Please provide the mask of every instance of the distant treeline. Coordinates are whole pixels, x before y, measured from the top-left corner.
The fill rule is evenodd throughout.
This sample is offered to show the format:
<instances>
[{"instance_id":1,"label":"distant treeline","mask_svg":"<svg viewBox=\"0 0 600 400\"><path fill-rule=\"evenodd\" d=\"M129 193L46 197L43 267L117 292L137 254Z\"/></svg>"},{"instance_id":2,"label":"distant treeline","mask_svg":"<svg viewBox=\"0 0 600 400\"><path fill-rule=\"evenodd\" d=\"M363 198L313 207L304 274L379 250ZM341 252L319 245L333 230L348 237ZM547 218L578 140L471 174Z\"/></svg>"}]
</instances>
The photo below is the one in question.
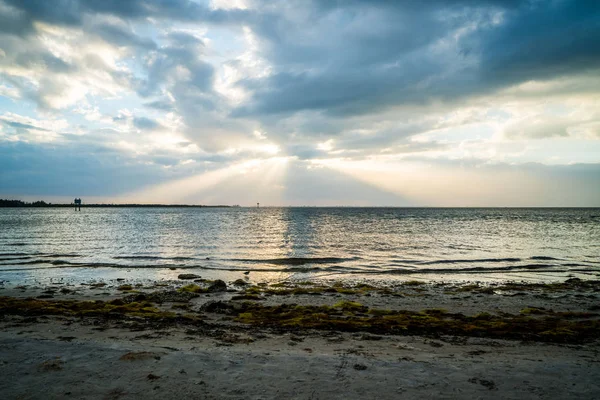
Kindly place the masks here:
<instances>
[{"instance_id":1,"label":"distant treeline","mask_svg":"<svg viewBox=\"0 0 600 400\"><path fill-rule=\"evenodd\" d=\"M147 208L168 207L235 207L237 206L219 205L190 205L184 204L180 205L168 204L82 204L82 207L143 207ZM58 204L46 203L45 201L25 202L21 200L16 200L0 199L0 207L73 207L74 203L68 204Z\"/></svg>"},{"instance_id":2,"label":"distant treeline","mask_svg":"<svg viewBox=\"0 0 600 400\"><path fill-rule=\"evenodd\" d=\"M20 200L16 200L0 199L0 207L44 207L53 206L51 203L47 203L43 201L27 202L25 202Z\"/></svg>"}]
</instances>

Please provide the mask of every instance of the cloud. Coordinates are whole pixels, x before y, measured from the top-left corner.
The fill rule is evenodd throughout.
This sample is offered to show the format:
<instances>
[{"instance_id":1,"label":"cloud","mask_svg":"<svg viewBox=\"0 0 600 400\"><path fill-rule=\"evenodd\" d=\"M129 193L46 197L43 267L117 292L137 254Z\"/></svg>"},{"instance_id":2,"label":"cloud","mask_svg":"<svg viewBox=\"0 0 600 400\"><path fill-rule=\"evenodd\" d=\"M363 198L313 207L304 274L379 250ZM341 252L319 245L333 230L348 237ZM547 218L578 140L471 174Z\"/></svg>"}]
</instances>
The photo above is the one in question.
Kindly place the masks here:
<instances>
[{"instance_id":1,"label":"cloud","mask_svg":"<svg viewBox=\"0 0 600 400\"><path fill-rule=\"evenodd\" d=\"M595 2L554 1L549 4L532 2L485 2L458 1L437 3L437 7L418 5L414 2L359 2L329 3L320 14L299 6L273 23L269 19L255 30L263 42L262 55L272 63L273 73L265 77L241 80L239 84L252 92L253 100L234 111L235 116L259 116L273 113L288 114L304 110L320 110L331 114L354 115L374 112L391 107L453 100L488 94L508 86L534 79L549 79L567 74L583 73L600 68L600 58L595 50L600 44L600 6ZM299 27L311 26L308 32Z\"/></svg>"},{"instance_id":2,"label":"cloud","mask_svg":"<svg viewBox=\"0 0 600 400\"><path fill-rule=\"evenodd\" d=\"M508 85L533 79L543 80L559 76L580 73L600 69L600 54L596 50L600 45L600 3L592 0L576 1L529 2L516 9L508 11L499 25L482 30L475 40L479 44L477 49L481 54L481 74L485 80Z\"/></svg>"},{"instance_id":3,"label":"cloud","mask_svg":"<svg viewBox=\"0 0 600 400\"><path fill-rule=\"evenodd\" d=\"M103 23L92 27L89 31L97 35L107 42L120 47L130 47L139 48L147 51L155 49L157 47L155 42L150 39L141 37L137 35L132 31L126 27L113 24Z\"/></svg>"},{"instance_id":4,"label":"cloud","mask_svg":"<svg viewBox=\"0 0 600 400\"><path fill-rule=\"evenodd\" d=\"M110 163L127 171L118 179L131 180L140 173L147 184L250 161L277 157L289 160L288 177L296 187L308 186L321 173L324 179L305 194L316 196L337 182L336 190L328 191L327 201L347 196L367 202L379 198L387 204L411 200L403 194L353 180L342 172L316 168L311 161L341 160L345 163L425 162L435 171L446 162L478 161L470 169L498 163L597 163L600 146L598 125L600 56L596 50L600 36L600 5L593 1L553 0L544 3L536 0L328 1L315 0L282 2L248 0L238 3L179 0L56 0L0 0L0 107L6 110L0 124L0 144L13 160L50 154L49 141L65 161L48 156L57 166L30 161L32 175L36 168L49 168L46 178L56 179L75 162L85 164L91 179L101 183ZM363 190L374 194L363 198L357 194ZM12 163L7 168L24 168Z\"/></svg>"},{"instance_id":5,"label":"cloud","mask_svg":"<svg viewBox=\"0 0 600 400\"><path fill-rule=\"evenodd\" d=\"M17 129L21 129L34 130L47 132L49 130L42 128L33 125L14 121L8 121L0 117L0 121L5 124L9 126Z\"/></svg>"},{"instance_id":6,"label":"cloud","mask_svg":"<svg viewBox=\"0 0 600 400\"><path fill-rule=\"evenodd\" d=\"M51 2L43 0L3 0L4 3L12 7L9 11L15 13L15 9L23 18L19 25L29 28L34 20L56 25L75 26L82 25L86 16L98 14L115 16L119 18L136 20L150 18L170 19L184 21L200 21L212 23L232 23L244 21L247 17L246 12L238 9L227 10L219 9L212 9L203 4L189 0L129 0L125 1L117 0L106 0L102 1L90 0L58 0ZM18 31L18 27L15 27L14 31Z\"/></svg>"},{"instance_id":7,"label":"cloud","mask_svg":"<svg viewBox=\"0 0 600 400\"><path fill-rule=\"evenodd\" d=\"M137 117L133 118L133 125L137 128L141 130L155 130L161 128L161 124L154 120L146 117Z\"/></svg>"}]
</instances>

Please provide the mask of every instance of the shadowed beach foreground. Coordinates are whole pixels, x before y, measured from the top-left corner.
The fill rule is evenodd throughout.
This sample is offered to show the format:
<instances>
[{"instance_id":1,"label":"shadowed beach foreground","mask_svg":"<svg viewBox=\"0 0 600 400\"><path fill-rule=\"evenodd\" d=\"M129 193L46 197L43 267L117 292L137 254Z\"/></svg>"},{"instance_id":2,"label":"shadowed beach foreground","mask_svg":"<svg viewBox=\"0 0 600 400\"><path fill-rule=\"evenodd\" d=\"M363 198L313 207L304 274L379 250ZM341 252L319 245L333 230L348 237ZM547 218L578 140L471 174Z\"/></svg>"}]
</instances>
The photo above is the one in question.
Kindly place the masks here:
<instances>
[{"instance_id":1,"label":"shadowed beach foreground","mask_svg":"<svg viewBox=\"0 0 600 400\"><path fill-rule=\"evenodd\" d=\"M78 284L53 284L49 286L6 286L0 298L0 356L1 392L4 398L177 398L183 395L204 398L458 398L594 398L600 397L599 337L600 327L600 281L569 280L551 284L509 283L483 286L476 284L428 284L412 281L386 286L332 282L290 282L251 284L241 279L234 282L210 281L191 275L181 275L182 280L149 282L97 281Z\"/></svg>"}]
</instances>

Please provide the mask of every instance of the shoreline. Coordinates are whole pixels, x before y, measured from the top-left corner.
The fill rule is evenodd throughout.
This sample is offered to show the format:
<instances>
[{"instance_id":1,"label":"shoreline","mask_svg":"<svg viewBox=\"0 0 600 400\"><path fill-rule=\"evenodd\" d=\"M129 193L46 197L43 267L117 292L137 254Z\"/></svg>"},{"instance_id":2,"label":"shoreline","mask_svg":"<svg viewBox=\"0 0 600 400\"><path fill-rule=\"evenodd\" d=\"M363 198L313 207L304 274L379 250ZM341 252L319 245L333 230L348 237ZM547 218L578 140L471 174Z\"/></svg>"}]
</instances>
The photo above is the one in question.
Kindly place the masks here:
<instances>
[{"instance_id":1,"label":"shoreline","mask_svg":"<svg viewBox=\"0 0 600 400\"><path fill-rule=\"evenodd\" d=\"M10 397L40 398L44 385L54 382L48 390L51 398L62 398L69 391L74 398L171 398L186 394L214 398L395 398L399 396L444 398L463 397L502 398L591 398L600 396L600 334L600 281L569 280L552 284L513 283L492 285L424 283L413 280L383 287L365 284L302 282L282 282L275 284L250 284L242 278L228 283L190 276L177 281L158 281L151 287L123 281L8 288L0 290L0 372L6 378L0 389Z\"/></svg>"}]
</instances>

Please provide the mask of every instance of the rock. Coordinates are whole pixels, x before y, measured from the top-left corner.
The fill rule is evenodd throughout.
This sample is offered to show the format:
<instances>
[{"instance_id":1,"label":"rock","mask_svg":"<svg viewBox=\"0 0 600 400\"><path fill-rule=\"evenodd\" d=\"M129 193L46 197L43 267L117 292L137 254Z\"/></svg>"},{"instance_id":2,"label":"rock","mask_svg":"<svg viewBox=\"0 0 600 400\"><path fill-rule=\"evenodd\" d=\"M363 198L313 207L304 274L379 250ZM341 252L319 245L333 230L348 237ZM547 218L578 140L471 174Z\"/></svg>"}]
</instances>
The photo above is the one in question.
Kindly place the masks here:
<instances>
[{"instance_id":1,"label":"rock","mask_svg":"<svg viewBox=\"0 0 600 400\"><path fill-rule=\"evenodd\" d=\"M225 282L222 280L215 280L207 289L208 292L223 292L227 290L227 286Z\"/></svg>"},{"instance_id":2,"label":"rock","mask_svg":"<svg viewBox=\"0 0 600 400\"><path fill-rule=\"evenodd\" d=\"M200 310L207 312L217 313L222 314L228 314L234 312L234 306L228 303L220 301L209 301L201 306Z\"/></svg>"},{"instance_id":3,"label":"rock","mask_svg":"<svg viewBox=\"0 0 600 400\"><path fill-rule=\"evenodd\" d=\"M121 299L123 300L117 299L116 299L110 302L112 304L119 305L123 305L114 303L120 301L123 303L128 304L135 302L139 302L144 301L147 299L147 295L143 293L138 293L140 294L135 294L126 296Z\"/></svg>"},{"instance_id":4,"label":"rock","mask_svg":"<svg viewBox=\"0 0 600 400\"><path fill-rule=\"evenodd\" d=\"M151 373L147 375L147 379L150 380L156 380L160 378L160 377Z\"/></svg>"},{"instance_id":5,"label":"rock","mask_svg":"<svg viewBox=\"0 0 600 400\"><path fill-rule=\"evenodd\" d=\"M244 272L245 275L247 275L251 272L249 271Z\"/></svg>"},{"instance_id":6,"label":"rock","mask_svg":"<svg viewBox=\"0 0 600 400\"><path fill-rule=\"evenodd\" d=\"M233 285L238 286L245 286L250 284L242 279L238 279L233 282Z\"/></svg>"},{"instance_id":7,"label":"rock","mask_svg":"<svg viewBox=\"0 0 600 400\"><path fill-rule=\"evenodd\" d=\"M198 275L194 274L179 274L178 277L178 279L183 280L188 280L202 278Z\"/></svg>"},{"instance_id":8,"label":"rock","mask_svg":"<svg viewBox=\"0 0 600 400\"><path fill-rule=\"evenodd\" d=\"M354 364L353 368L356 370L360 371L368 369L367 368L367 366L363 364L357 364L359 363L355 364Z\"/></svg>"},{"instance_id":9,"label":"rock","mask_svg":"<svg viewBox=\"0 0 600 400\"><path fill-rule=\"evenodd\" d=\"M172 290L174 291L165 291L155 292L147 295L146 298L147 301L159 303L168 302L187 302L194 298L199 296L198 294L190 292L183 291L181 292Z\"/></svg>"}]
</instances>

